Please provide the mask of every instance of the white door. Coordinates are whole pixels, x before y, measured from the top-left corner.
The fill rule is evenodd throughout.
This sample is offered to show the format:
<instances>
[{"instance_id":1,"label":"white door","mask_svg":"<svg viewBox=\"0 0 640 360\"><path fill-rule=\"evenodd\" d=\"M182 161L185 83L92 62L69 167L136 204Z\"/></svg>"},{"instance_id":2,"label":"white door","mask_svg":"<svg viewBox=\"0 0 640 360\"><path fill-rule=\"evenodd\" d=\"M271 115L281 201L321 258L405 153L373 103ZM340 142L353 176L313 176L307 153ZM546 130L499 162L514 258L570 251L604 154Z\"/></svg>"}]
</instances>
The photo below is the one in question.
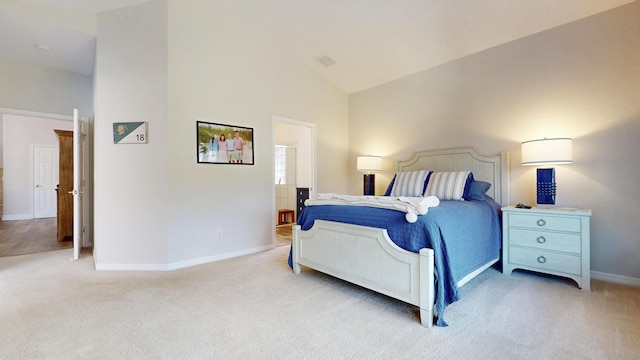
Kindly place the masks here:
<instances>
[{"instance_id":1,"label":"white door","mask_svg":"<svg viewBox=\"0 0 640 360\"><path fill-rule=\"evenodd\" d=\"M59 174L58 175L59 167L59 149L54 147L44 147L34 146L33 151L33 218L49 218L57 216L57 199L56 188L58 184Z\"/></svg>"},{"instance_id":2,"label":"white door","mask_svg":"<svg viewBox=\"0 0 640 360\"><path fill-rule=\"evenodd\" d=\"M73 116L74 127L73 136L73 165L73 181L74 183L72 193L74 198L73 203L73 231L74 253L74 260L78 260L83 241L83 211L82 207L83 203L83 199L82 199L84 191L83 187L84 183L82 167L83 139L83 130L82 123L79 118L77 109L74 109Z\"/></svg>"}]
</instances>

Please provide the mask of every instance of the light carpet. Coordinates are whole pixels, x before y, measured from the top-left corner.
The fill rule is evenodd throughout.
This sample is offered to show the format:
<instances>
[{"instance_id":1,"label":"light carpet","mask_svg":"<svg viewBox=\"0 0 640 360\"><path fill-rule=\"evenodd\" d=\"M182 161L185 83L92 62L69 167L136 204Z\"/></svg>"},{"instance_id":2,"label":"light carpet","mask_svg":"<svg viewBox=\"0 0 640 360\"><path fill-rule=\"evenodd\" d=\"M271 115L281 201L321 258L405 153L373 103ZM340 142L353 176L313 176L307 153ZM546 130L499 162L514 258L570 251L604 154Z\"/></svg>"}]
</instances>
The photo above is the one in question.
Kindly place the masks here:
<instances>
[{"instance_id":1,"label":"light carpet","mask_svg":"<svg viewBox=\"0 0 640 360\"><path fill-rule=\"evenodd\" d=\"M592 282L592 292L581 292L572 281L522 271L507 277L492 267L465 286L462 300L450 306L445 315L450 327L429 329L421 327L415 307L308 269L296 276L286 264L289 247L283 246L261 253L170 272L95 271L91 254L84 253L79 261L69 261L71 250L0 258L0 358L11 359L359 359L637 359L640 352L640 289L597 281Z\"/></svg>"}]
</instances>

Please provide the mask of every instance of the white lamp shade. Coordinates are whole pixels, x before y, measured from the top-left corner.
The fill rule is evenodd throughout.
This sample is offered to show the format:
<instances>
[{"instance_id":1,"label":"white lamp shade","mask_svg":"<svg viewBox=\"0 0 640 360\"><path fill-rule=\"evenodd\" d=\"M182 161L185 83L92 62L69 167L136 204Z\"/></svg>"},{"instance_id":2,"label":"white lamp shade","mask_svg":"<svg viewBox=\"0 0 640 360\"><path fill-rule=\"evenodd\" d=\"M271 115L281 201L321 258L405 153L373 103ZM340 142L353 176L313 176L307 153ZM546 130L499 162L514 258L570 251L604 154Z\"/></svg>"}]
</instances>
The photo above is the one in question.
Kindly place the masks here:
<instances>
[{"instance_id":1,"label":"white lamp shade","mask_svg":"<svg viewBox=\"0 0 640 360\"><path fill-rule=\"evenodd\" d=\"M363 172L378 172L382 170L382 157L368 155L370 156L361 156L357 157L357 170Z\"/></svg>"},{"instance_id":2,"label":"white lamp shade","mask_svg":"<svg viewBox=\"0 0 640 360\"><path fill-rule=\"evenodd\" d=\"M522 165L533 165L556 164L566 164L572 162L572 138L556 138L548 139L542 139L526 141L521 144L522 160Z\"/></svg>"}]
</instances>

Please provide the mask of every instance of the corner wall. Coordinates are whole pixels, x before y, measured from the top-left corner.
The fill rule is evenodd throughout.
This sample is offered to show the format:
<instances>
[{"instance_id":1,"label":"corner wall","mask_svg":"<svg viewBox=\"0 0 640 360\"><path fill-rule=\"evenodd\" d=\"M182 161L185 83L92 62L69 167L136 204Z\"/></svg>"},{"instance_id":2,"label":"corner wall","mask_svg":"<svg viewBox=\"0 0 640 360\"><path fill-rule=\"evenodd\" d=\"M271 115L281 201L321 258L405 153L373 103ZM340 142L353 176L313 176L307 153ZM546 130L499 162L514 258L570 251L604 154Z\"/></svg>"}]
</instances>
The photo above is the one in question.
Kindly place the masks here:
<instances>
[{"instance_id":1,"label":"corner wall","mask_svg":"<svg viewBox=\"0 0 640 360\"><path fill-rule=\"evenodd\" d=\"M167 245L169 189L168 185L169 161L169 139L167 131L167 3L155 1L151 3L98 14L95 85L94 154L94 257L97 269L131 269L164 270L167 266ZM113 144L113 122L147 122L148 144Z\"/></svg>"},{"instance_id":2,"label":"corner wall","mask_svg":"<svg viewBox=\"0 0 640 360\"><path fill-rule=\"evenodd\" d=\"M193 1L155 1L151 3L100 14L98 18L98 40L95 109L95 211L94 256L99 269L146 269L165 270L198 264L271 248L274 240L275 192L273 165L273 135L272 116L277 115L318 124L318 183L321 191L346 192L347 174L348 96L307 68L291 59L249 24L238 20L225 2ZM244 126L254 128L254 165L227 165L197 164L196 159L196 120ZM112 123L121 121L148 121L149 143L145 145L113 145Z\"/></svg>"}]
</instances>

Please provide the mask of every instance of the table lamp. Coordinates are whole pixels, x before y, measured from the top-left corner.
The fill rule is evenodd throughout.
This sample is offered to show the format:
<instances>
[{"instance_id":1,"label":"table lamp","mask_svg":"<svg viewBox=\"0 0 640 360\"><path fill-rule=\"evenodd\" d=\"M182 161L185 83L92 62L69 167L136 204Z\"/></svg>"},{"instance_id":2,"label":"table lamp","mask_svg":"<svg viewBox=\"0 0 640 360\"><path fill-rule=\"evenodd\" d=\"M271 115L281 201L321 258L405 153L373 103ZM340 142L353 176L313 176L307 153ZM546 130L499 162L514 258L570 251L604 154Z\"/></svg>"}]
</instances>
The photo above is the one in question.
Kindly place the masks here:
<instances>
[{"instance_id":1,"label":"table lamp","mask_svg":"<svg viewBox=\"0 0 640 360\"><path fill-rule=\"evenodd\" d=\"M368 155L366 156L361 156L357 157L357 170L361 172L366 172L363 176L363 183L364 181L363 191L364 195L375 195L375 172L380 172L382 169L382 157L376 156Z\"/></svg>"},{"instance_id":2,"label":"table lamp","mask_svg":"<svg viewBox=\"0 0 640 360\"><path fill-rule=\"evenodd\" d=\"M522 165L539 165L562 164L572 163L572 138L545 138L534 140L526 141L521 144L522 160ZM554 205L556 200L556 193L555 172L555 168L537 168L537 204L541 204Z\"/></svg>"}]
</instances>

